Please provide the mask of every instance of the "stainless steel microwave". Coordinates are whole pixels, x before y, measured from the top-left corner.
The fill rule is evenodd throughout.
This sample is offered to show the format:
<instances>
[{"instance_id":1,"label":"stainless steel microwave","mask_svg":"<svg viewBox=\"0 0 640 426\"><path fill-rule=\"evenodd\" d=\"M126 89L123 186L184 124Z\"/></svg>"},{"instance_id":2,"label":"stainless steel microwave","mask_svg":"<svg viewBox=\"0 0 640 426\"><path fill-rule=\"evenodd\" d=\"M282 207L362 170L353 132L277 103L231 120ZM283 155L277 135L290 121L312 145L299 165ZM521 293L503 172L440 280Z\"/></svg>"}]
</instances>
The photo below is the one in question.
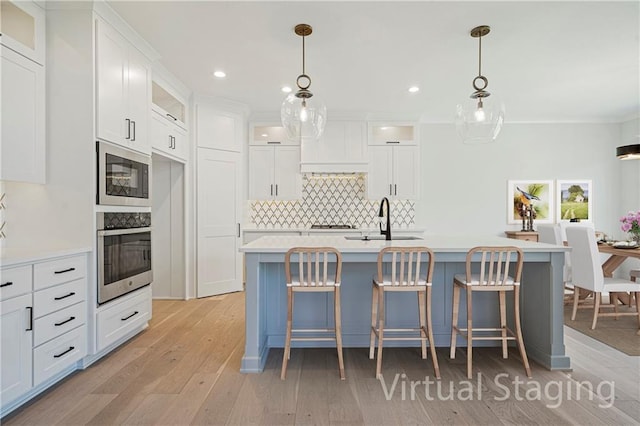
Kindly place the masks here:
<instances>
[{"instance_id":1,"label":"stainless steel microwave","mask_svg":"<svg viewBox=\"0 0 640 426\"><path fill-rule=\"evenodd\" d=\"M97 203L101 205L130 206L151 206L151 157L103 142L97 142L96 146L97 154Z\"/></svg>"}]
</instances>

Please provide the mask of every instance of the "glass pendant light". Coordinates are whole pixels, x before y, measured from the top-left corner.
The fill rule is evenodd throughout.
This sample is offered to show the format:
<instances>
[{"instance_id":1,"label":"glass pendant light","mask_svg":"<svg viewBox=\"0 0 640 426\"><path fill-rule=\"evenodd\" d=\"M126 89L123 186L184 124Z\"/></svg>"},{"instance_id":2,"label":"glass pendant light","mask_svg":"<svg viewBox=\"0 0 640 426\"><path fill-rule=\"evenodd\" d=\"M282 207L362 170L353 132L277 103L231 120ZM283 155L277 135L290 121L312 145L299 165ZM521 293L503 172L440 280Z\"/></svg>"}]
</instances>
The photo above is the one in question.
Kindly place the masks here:
<instances>
[{"instance_id":1,"label":"glass pendant light","mask_svg":"<svg viewBox=\"0 0 640 426\"><path fill-rule=\"evenodd\" d=\"M501 130L504 120L504 106L495 96L489 100L490 93L485 90L488 85L488 79L482 75L481 68L481 41L483 36L487 35L491 31L489 26L483 25L472 29L470 33L471 37L478 38L479 42L479 59L478 76L474 78L472 84L475 91L470 95L470 100L463 104L458 104L456 110L455 123L457 132L465 143L485 143L495 141Z\"/></svg>"},{"instance_id":2,"label":"glass pendant light","mask_svg":"<svg viewBox=\"0 0 640 426\"><path fill-rule=\"evenodd\" d=\"M307 24L298 24L295 28L295 33L302 37L302 74L297 77L296 83L298 87L298 91L294 93L290 93L283 101L281 107L281 120L289 138L299 140L319 139L323 132L326 122L326 107L317 96L313 95L309 88L311 84L311 78L305 73L305 37L312 33L312 27Z\"/></svg>"}]
</instances>

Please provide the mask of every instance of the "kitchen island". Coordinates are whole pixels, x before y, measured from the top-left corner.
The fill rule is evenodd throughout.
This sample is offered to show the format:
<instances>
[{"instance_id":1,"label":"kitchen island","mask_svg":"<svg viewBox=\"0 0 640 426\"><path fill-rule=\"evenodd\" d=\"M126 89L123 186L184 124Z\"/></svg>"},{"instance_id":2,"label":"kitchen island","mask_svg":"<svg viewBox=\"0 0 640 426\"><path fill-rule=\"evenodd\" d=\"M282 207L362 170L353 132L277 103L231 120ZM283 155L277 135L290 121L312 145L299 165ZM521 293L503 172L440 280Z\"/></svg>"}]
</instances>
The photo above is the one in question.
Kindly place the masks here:
<instances>
[{"instance_id":1,"label":"kitchen island","mask_svg":"<svg viewBox=\"0 0 640 426\"><path fill-rule=\"evenodd\" d=\"M316 247L329 246L337 248L342 254L342 334L344 347L368 347L371 316L371 279L376 270L377 254L385 246L427 246L435 252L432 311L433 331L436 346L448 347L450 343L453 275L464 272L467 251L474 246L487 245L511 245L521 248L525 254L521 288L521 313L524 341L529 358L551 370L570 369L570 359L565 353L563 334L563 272L565 247L492 236L449 236L425 235L423 239L390 241L378 240L368 241L350 240L340 236L264 236L243 246L240 250L245 253L246 267L246 340L241 372L254 373L263 371L270 347L283 347L286 327L287 299L284 270L284 254L291 248L297 246ZM331 300L318 294L300 294L295 299L294 328L333 327L333 306ZM390 294L385 302L388 328L414 327L417 323L418 309L415 294ZM499 323L497 294L477 294L473 299L474 325L481 327ZM333 342L296 342L299 346L332 346ZM395 341L384 346L418 346L419 342ZM465 306L465 293L461 293L461 306ZM496 344L490 341L478 341L478 344ZM508 303L508 312L512 312L513 305ZM459 339L459 346L465 346L463 339ZM463 312L460 321L465 321Z\"/></svg>"}]
</instances>

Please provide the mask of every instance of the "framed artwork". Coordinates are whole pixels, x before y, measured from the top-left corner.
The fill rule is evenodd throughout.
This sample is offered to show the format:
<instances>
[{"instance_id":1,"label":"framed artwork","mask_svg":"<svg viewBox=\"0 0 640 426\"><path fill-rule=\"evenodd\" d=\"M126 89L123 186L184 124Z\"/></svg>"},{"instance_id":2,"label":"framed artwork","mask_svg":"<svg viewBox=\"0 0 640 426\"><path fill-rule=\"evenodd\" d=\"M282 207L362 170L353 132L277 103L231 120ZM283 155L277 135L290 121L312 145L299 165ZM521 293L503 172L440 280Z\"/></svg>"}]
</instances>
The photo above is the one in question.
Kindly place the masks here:
<instances>
[{"instance_id":1,"label":"framed artwork","mask_svg":"<svg viewBox=\"0 0 640 426\"><path fill-rule=\"evenodd\" d=\"M572 219L578 219L581 221L592 221L593 217L592 208L593 204L592 195L592 181L585 179L575 179L571 180L556 180L557 215L558 222L565 221L569 221Z\"/></svg>"},{"instance_id":2,"label":"framed artwork","mask_svg":"<svg viewBox=\"0 0 640 426\"><path fill-rule=\"evenodd\" d=\"M517 224L522 222L522 218L520 214L524 205L530 205L535 212L534 223L554 223L554 211L553 180L509 180L508 185L507 216L509 224Z\"/></svg>"}]
</instances>

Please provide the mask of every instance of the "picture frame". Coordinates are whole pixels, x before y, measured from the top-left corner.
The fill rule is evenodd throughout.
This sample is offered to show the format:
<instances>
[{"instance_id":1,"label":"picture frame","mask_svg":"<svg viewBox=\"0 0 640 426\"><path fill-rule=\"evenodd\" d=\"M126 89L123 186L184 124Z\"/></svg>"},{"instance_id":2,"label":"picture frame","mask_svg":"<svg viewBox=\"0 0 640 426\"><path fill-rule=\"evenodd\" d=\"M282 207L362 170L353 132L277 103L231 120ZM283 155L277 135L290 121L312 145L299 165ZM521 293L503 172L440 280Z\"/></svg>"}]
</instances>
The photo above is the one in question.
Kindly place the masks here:
<instances>
[{"instance_id":1,"label":"picture frame","mask_svg":"<svg viewBox=\"0 0 640 426\"><path fill-rule=\"evenodd\" d=\"M554 223L554 216L555 212L554 203L554 184L553 180L508 180L507 217L508 224L518 224L523 222L519 212L524 202L529 202L535 210L536 216L533 223Z\"/></svg>"},{"instance_id":2,"label":"picture frame","mask_svg":"<svg viewBox=\"0 0 640 426\"><path fill-rule=\"evenodd\" d=\"M593 202L592 181L589 179L572 179L568 180L556 180L556 215L558 223L571 221L571 219L589 222L593 222Z\"/></svg>"}]
</instances>

